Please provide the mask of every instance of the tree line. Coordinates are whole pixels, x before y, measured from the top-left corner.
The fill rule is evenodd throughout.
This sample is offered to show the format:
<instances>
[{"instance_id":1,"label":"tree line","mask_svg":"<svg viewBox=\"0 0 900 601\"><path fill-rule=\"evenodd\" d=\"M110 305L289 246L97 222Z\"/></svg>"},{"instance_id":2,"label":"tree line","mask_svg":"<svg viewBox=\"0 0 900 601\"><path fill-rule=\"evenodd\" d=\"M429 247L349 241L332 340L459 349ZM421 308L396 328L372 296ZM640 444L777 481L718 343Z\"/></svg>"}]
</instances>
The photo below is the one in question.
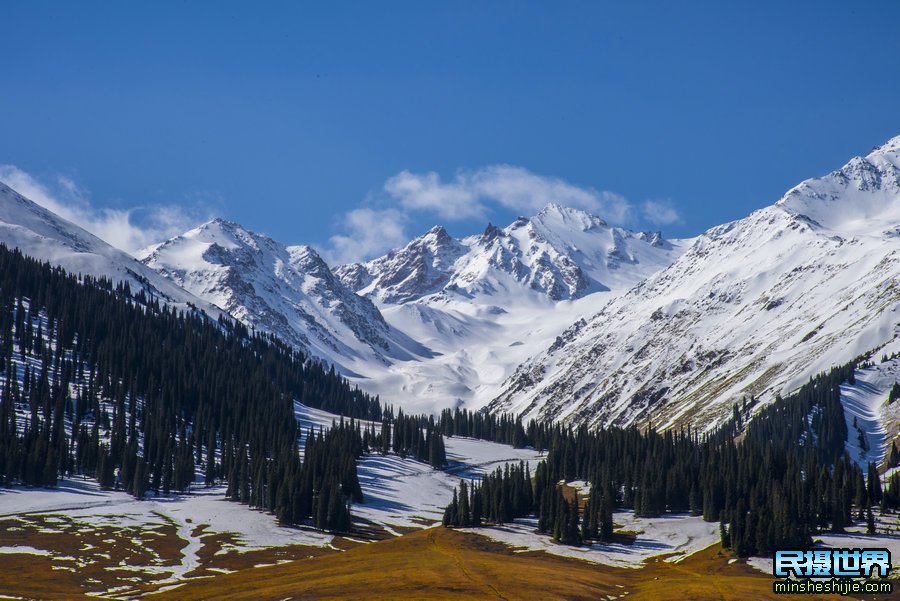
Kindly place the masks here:
<instances>
[{"instance_id":1,"label":"tree line","mask_svg":"<svg viewBox=\"0 0 900 601\"><path fill-rule=\"evenodd\" d=\"M764 554L776 548L802 547L811 543L812 534L826 530L840 533L855 520L865 520L874 506L886 507L900 500L900 476L893 478L887 492L883 492L875 465L870 465L865 473L845 452L847 429L839 388L843 382L853 382L855 367L867 358L863 357L813 378L788 398L778 398L749 419L755 398L734 405L731 416L715 433L702 435L688 428L660 432L650 426L644 429L610 427L592 431L585 426L575 428L547 425L540 435L547 437L549 450L546 460L535 468L530 507L521 507L514 517L537 515L539 530L566 544L579 544L588 540L608 540L612 535L612 511L630 509L639 517L655 517L667 512L687 512L721 524L723 545L738 555ZM583 479L592 483L585 506L580 508L577 496L564 494L562 483ZM459 508L463 494L458 490L455 509L448 507L447 526L464 525ZM481 519L496 524L510 518L507 514ZM485 486L467 484L468 494ZM494 478L492 486L512 486Z\"/></svg>"},{"instance_id":2,"label":"tree line","mask_svg":"<svg viewBox=\"0 0 900 601\"><path fill-rule=\"evenodd\" d=\"M350 386L344 378L272 336L249 332L246 327L225 317L213 319L195 308L181 311L159 302L148 285L134 291L127 283L114 284L108 279L72 275L0 244L0 479L6 485L54 486L60 476L83 475L96 478L104 488L122 488L137 497L188 490L200 472L206 484L228 482L229 498L276 512L284 523L300 523L308 518L332 528L348 524L337 507L359 496L355 460L362 451L358 425L308 439L306 461L300 462L293 400L299 399L307 405L358 418L382 419L380 400Z\"/></svg>"}]
</instances>

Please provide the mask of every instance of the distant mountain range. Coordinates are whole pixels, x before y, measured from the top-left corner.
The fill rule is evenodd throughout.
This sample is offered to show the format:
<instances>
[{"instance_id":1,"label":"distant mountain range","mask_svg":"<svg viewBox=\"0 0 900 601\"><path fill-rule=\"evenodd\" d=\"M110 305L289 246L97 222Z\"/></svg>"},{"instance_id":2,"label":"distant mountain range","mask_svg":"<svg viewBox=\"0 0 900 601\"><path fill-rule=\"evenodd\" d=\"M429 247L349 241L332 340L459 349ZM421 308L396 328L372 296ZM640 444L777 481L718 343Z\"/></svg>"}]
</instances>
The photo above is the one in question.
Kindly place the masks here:
<instances>
[{"instance_id":1,"label":"distant mountain range","mask_svg":"<svg viewBox=\"0 0 900 601\"><path fill-rule=\"evenodd\" d=\"M800 183L775 204L688 240L667 240L658 232L635 232L613 226L584 211L550 204L533 217L520 217L504 228L489 224L483 233L456 240L440 225L376 260L331 267L309 246L288 246L219 218L144 251L138 261L0 184L0 241L73 271L125 280L173 303L228 313L257 330L266 331L338 367L358 385L390 402L419 411L458 405L594 425L652 421L660 425L720 423L735 400L752 395L765 400L795 388L811 375L897 338L900 260L900 143L900 136L824 177Z\"/></svg>"}]
</instances>

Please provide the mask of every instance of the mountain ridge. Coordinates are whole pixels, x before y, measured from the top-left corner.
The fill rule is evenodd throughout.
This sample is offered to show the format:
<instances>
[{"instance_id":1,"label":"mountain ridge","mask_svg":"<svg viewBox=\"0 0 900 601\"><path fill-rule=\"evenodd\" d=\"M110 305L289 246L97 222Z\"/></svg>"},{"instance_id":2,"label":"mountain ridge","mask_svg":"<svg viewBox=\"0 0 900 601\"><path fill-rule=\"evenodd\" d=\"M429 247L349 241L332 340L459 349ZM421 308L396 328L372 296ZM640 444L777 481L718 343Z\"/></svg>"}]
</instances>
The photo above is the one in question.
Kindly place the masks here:
<instances>
[{"instance_id":1,"label":"mountain ridge","mask_svg":"<svg viewBox=\"0 0 900 601\"><path fill-rule=\"evenodd\" d=\"M160 276L127 253L114 247L77 225L65 219L23 196L4 183L0 181L0 240L11 248L17 247L25 254L64 268L72 273L109 278L115 282L127 282L134 290L143 289L163 301L182 307L195 307L217 317L218 309Z\"/></svg>"},{"instance_id":2,"label":"mountain ridge","mask_svg":"<svg viewBox=\"0 0 900 601\"><path fill-rule=\"evenodd\" d=\"M275 334L308 353L335 364L351 376L358 361L368 361L386 364L393 358L409 356L409 349L421 350L414 342L391 330L379 311L371 302L347 290L314 249L306 245L285 246L267 236L250 231L236 223L219 218L212 220L156 246L141 259L144 263L186 289L216 305L249 326Z\"/></svg>"},{"instance_id":3,"label":"mountain ridge","mask_svg":"<svg viewBox=\"0 0 900 601\"><path fill-rule=\"evenodd\" d=\"M567 330L556 343L519 366L488 408L596 426L650 421L666 427L688 422L711 427L726 419L731 403L750 395L768 400L795 389L809 376L897 338L900 328L893 314L900 305L900 243L895 232L900 224L900 180L898 176L898 137L865 156L852 159L842 168L794 186L777 203L702 233L679 259L611 302L582 325Z\"/></svg>"}]
</instances>

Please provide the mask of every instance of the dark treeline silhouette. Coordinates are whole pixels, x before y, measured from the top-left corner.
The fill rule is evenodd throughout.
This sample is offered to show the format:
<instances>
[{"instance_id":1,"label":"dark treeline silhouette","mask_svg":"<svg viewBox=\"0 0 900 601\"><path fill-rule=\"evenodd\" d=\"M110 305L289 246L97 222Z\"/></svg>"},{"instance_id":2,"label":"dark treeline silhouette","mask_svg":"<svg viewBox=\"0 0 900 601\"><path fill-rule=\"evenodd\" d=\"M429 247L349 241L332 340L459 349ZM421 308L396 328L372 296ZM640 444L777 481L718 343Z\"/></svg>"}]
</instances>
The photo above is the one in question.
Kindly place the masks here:
<instances>
[{"instance_id":1,"label":"dark treeline silhouette","mask_svg":"<svg viewBox=\"0 0 900 601\"><path fill-rule=\"evenodd\" d=\"M455 490L453 500L444 511L443 526L479 526L485 521L497 524L502 524L515 518L525 516L532 512L534 504L530 469L522 462L519 466L506 465L498 468L492 473L487 475L478 483L469 484L464 480L460 483L459 492Z\"/></svg>"},{"instance_id":2,"label":"dark treeline silhouette","mask_svg":"<svg viewBox=\"0 0 900 601\"><path fill-rule=\"evenodd\" d=\"M642 431L636 427L600 429L549 427L549 454L535 470L531 508L500 516L501 520L536 513L540 530L567 544L579 544L585 540L608 540L612 535L612 509L632 509L638 517L653 517L668 512L690 512L709 521L720 521L724 545L739 555L762 554L776 548L809 545L813 533L828 529L840 533L853 519L854 505L864 520L866 511L884 500L874 464L865 475L845 454L847 427L839 396L840 383L853 381L853 370L863 358L815 377L788 398L778 398L749 419L755 400L750 399L734 406L731 418L714 433L701 435L688 429L659 431L649 427ZM582 510L571 488L567 496L561 483L587 479L592 485ZM447 525L463 524L460 511L449 508ZM457 493L457 505L464 495Z\"/></svg>"},{"instance_id":3,"label":"dark treeline silhouette","mask_svg":"<svg viewBox=\"0 0 900 601\"><path fill-rule=\"evenodd\" d=\"M349 426L307 440L307 462L299 462L294 400L329 411L367 419L382 419L380 401L349 386L346 380L271 336L249 332L245 326L222 317L215 321L196 309L181 312L162 304L143 288L134 292L127 284L73 275L0 246L0 481L52 487L60 476L77 474L96 477L103 487L125 489L138 498L152 492L185 491L195 479L195 465L204 469L206 484L227 481L230 498L276 512L285 524L311 519L326 528L342 529L350 522L339 508L360 495L354 462L361 452L359 428Z\"/></svg>"},{"instance_id":4,"label":"dark treeline silhouette","mask_svg":"<svg viewBox=\"0 0 900 601\"><path fill-rule=\"evenodd\" d=\"M439 419L438 426L445 436L457 436L474 438L507 444L517 448L532 447L536 449L546 449L549 441L549 428L545 425L531 420L526 429L519 418L504 414L499 415L482 412L475 412L464 409L443 409Z\"/></svg>"},{"instance_id":5,"label":"dark treeline silhouette","mask_svg":"<svg viewBox=\"0 0 900 601\"><path fill-rule=\"evenodd\" d=\"M429 464L436 469L442 469L447 463L446 453L443 437L432 416L406 416L401 409L394 419L390 411L385 416L382 423L382 431L384 439L381 445L382 452L386 453L389 448L402 457L410 456L418 460Z\"/></svg>"}]
</instances>

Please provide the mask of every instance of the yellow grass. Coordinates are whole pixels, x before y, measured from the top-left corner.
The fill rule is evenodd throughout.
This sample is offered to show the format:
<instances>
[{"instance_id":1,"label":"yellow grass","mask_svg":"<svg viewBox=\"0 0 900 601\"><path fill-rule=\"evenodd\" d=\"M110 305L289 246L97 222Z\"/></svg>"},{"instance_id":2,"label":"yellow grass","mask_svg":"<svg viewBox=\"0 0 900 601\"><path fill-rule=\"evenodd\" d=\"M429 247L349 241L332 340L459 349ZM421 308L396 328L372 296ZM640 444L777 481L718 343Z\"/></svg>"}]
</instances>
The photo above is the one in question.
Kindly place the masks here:
<instances>
[{"instance_id":1,"label":"yellow grass","mask_svg":"<svg viewBox=\"0 0 900 601\"><path fill-rule=\"evenodd\" d=\"M739 562L729 565L727 556L714 546L677 564L654 560L641 569L612 568L540 553L517 553L510 548L477 535L435 528L351 549L344 553L249 570L193 582L168 592L152 595L153 599L193 600L302 599L356 600L360 599L423 600L486 599L529 600L591 600L624 595L627 601L700 600L784 600L792 598L771 593L773 579ZM830 597L803 596L798 598L812 600Z\"/></svg>"}]
</instances>

